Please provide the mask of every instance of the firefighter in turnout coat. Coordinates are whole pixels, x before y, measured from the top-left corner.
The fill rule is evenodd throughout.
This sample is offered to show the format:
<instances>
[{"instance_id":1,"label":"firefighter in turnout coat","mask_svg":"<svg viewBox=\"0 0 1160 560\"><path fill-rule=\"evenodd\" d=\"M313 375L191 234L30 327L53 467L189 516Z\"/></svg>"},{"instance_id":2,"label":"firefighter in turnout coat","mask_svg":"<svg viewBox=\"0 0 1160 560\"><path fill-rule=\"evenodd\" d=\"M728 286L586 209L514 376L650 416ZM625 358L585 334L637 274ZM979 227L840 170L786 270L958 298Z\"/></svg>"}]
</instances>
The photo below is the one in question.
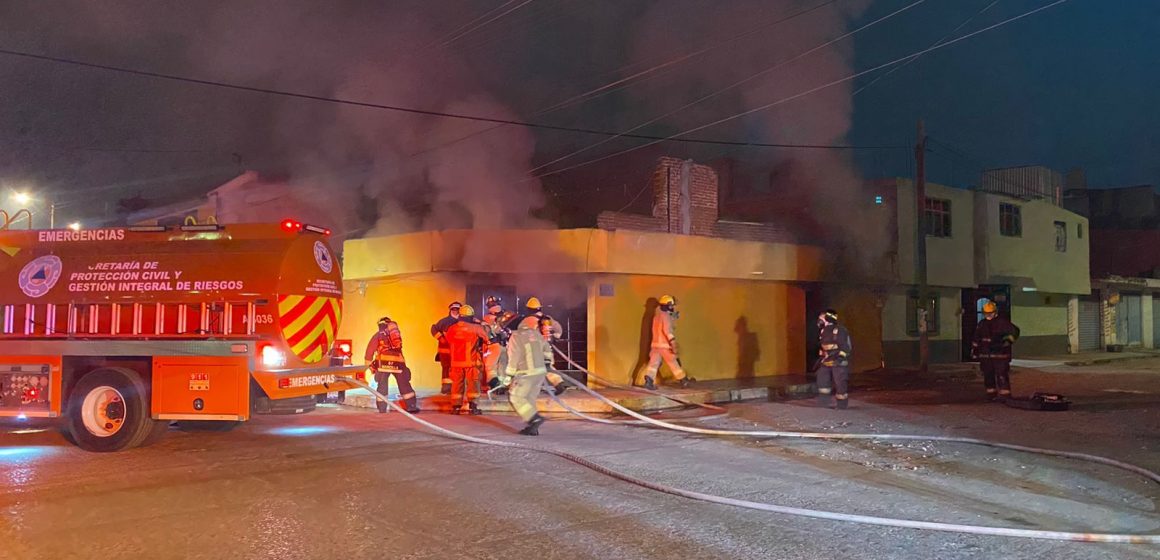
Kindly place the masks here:
<instances>
[{"instance_id":1,"label":"firefighter in turnout coat","mask_svg":"<svg viewBox=\"0 0 1160 560\"><path fill-rule=\"evenodd\" d=\"M852 340L846 328L839 323L837 312L829 308L818 317L819 337L819 366L816 372L819 404L829 407L831 394L835 396L838 410L848 408L849 360L852 351Z\"/></svg>"},{"instance_id":2,"label":"firefighter in turnout coat","mask_svg":"<svg viewBox=\"0 0 1160 560\"><path fill-rule=\"evenodd\" d=\"M679 359L679 348L676 340L675 323L679 315L676 309L677 301L672 295L663 295L658 300L658 306L654 312L651 330L651 340L648 367L645 372L644 388L652 390L656 388L656 380L662 361L668 366L675 381L683 388L687 387L696 380L687 376Z\"/></svg>"},{"instance_id":3,"label":"firefighter in turnout coat","mask_svg":"<svg viewBox=\"0 0 1160 560\"><path fill-rule=\"evenodd\" d=\"M507 358L506 347L511 334L506 325L514 318L514 314L503 311L502 300L498 297L492 296L486 299L487 313L482 319L482 323L488 335L489 340L485 348L484 359L484 378L488 388L495 389L506 385L511 381L506 373Z\"/></svg>"},{"instance_id":4,"label":"firefighter in turnout coat","mask_svg":"<svg viewBox=\"0 0 1160 560\"><path fill-rule=\"evenodd\" d=\"M441 389L441 394L449 394L451 390L450 367L450 348L446 336L446 330L457 322L462 304L458 302L454 302L449 305L449 314L431 326L431 335L437 340L438 348L435 361L440 363L442 372Z\"/></svg>"},{"instance_id":5,"label":"firefighter in turnout coat","mask_svg":"<svg viewBox=\"0 0 1160 560\"><path fill-rule=\"evenodd\" d=\"M397 323L386 316L378 320L378 331L369 341L364 358L374 372L377 391L385 396L389 393L389 378L394 375L402 399L408 412L419 413L416 394L411 384L411 372L406 364L403 352L402 337ZM385 402L376 401L380 413L386 413L389 407Z\"/></svg>"},{"instance_id":6,"label":"firefighter in turnout coat","mask_svg":"<svg viewBox=\"0 0 1160 560\"><path fill-rule=\"evenodd\" d=\"M539 317L532 314L523 317L519 320L508 344L508 372L513 378L508 398L516 412L527 424L519 434L533 436L539 435L538 427L546 420L537 412L536 401L546 377L545 350L546 342L541 330ZM535 297L528 300L529 311L539 308L539 302Z\"/></svg>"},{"instance_id":7,"label":"firefighter in turnout coat","mask_svg":"<svg viewBox=\"0 0 1160 560\"><path fill-rule=\"evenodd\" d=\"M450 371L452 386L450 397L452 414L458 414L466 404L471 415L481 414L476 402L480 392L480 381L482 373L483 361L482 350L489 340L484 326L476 322L474 310L470 305L463 305L460 309L460 316L458 321L447 329L446 334L450 349L451 366Z\"/></svg>"},{"instance_id":8,"label":"firefighter in turnout coat","mask_svg":"<svg viewBox=\"0 0 1160 560\"><path fill-rule=\"evenodd\" d=\"M979 361L988 398L1002 400L1010 397L1010 363L1012 359L1012 346L1020 335L1020 329L1010 321L998 314L997 304L989 301L983 305L984 319L977 325L972 342L972 354Z\"/></svg>"}]
</instances>

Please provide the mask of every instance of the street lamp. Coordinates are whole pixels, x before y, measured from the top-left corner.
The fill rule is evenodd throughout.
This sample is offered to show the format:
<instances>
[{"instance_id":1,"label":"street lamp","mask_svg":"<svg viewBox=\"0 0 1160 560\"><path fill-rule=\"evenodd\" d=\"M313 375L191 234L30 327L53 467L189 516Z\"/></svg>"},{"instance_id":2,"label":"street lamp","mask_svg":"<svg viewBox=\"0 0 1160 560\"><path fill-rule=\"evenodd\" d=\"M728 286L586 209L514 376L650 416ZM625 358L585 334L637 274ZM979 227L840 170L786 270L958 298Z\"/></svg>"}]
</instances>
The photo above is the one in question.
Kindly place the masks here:
<instances>
[{"instance_id":1,"label":"street lamp","mask_svg":"<svg viewBox=\"0 0 1160 560\"><path fill-rule=\"evenodd\" d=\"M16 192L12 194L12 199L19 204L23 205L27 205L35 201L35 198L27 192ZM55 203L50 201L49 202L49 207L50 229L55 229ZM30 228L31 226L31 211L30 213Z\"/></svg>"}]
</instances>

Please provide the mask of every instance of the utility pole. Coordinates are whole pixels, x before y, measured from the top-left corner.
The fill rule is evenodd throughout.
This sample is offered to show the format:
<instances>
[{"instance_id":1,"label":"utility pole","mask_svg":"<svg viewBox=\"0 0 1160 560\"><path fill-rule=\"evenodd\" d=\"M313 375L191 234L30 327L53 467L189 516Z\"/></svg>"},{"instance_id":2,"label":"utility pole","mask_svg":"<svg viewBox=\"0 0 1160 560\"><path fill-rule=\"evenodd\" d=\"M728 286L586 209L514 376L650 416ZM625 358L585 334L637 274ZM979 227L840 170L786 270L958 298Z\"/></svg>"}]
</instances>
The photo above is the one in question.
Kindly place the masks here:
<instances>
[{"instance_id":1,"label":"utility pole","mask_svg":"<svg viewBox=\"0 0 1160 560\"><path fill-rule=\"evenodd\" d=\"M928 373L929 359L929 343L927 321L929 310L928 285L926 239L927 234L925 180L925 156L926 138L924 124L920 118L917 124L915 155L916 166L915 171L916 235L916 256L915 260L917 280L917 320L919 335L919 368L922 374Z\"/></svg>"}]
</instances>

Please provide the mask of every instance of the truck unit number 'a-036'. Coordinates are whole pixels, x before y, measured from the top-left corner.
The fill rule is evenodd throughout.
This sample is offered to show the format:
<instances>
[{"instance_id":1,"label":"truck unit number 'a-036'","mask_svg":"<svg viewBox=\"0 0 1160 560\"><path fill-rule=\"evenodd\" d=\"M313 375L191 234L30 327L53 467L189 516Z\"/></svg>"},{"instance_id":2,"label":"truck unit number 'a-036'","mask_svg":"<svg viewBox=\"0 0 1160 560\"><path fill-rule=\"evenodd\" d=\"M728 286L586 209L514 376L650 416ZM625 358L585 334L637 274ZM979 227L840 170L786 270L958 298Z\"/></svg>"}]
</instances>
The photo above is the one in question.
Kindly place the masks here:
<instances>
[{"instance_id":1,"label":"truck unit number 'a-036'","mask_svg":"<svg viewBox=\"0 0 1160 560\"><path fill-rule=\"evenodd\" d=\"M76 444L90 451L114 451L147 444L164 433L172 421L197 426L216 421L227 427L249 419L253 413L312 410L316 395L355 388L345 380L363 368L329 365L342 312L342 277L327 240L328 230L289 220L280 224L199 225L175 227L151 226L74 231L0 231L0 300L0 417L60 417Z\"/></svg>"}]
</instances>

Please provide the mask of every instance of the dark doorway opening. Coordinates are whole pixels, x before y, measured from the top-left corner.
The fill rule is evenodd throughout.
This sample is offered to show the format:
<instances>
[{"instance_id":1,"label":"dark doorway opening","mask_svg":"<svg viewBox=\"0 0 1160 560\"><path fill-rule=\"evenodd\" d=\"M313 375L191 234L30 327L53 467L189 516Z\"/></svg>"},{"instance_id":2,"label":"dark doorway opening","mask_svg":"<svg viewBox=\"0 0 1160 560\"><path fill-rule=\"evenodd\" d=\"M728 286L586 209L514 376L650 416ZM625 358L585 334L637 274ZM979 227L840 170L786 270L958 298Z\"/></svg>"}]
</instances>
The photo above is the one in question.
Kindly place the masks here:
<instances>
[{"instance_id":1,"label":"dark doorway opening","mask_svg":"<svg viewBox=\"0 0 1160 560\"><path fill-rule=\"evenodd\" d=\"M588 329L587 302L572 308L561 307L550 301L542 301L545 314L559 322L563 330L563 336L558 340L553 341L553 346L558 349L583 368L587 370ZM486 313L485 303L488 297L497 296L502 299L504 309L519 314L523 313L526 302L533 294L523 292L519 286L507 285L479 285L467 285L467 303L473 306L479 315ZM582 382L587 382L586 375L558 355L554 353L554 367L559 370Z\"/></svg>"}]
</instances>

